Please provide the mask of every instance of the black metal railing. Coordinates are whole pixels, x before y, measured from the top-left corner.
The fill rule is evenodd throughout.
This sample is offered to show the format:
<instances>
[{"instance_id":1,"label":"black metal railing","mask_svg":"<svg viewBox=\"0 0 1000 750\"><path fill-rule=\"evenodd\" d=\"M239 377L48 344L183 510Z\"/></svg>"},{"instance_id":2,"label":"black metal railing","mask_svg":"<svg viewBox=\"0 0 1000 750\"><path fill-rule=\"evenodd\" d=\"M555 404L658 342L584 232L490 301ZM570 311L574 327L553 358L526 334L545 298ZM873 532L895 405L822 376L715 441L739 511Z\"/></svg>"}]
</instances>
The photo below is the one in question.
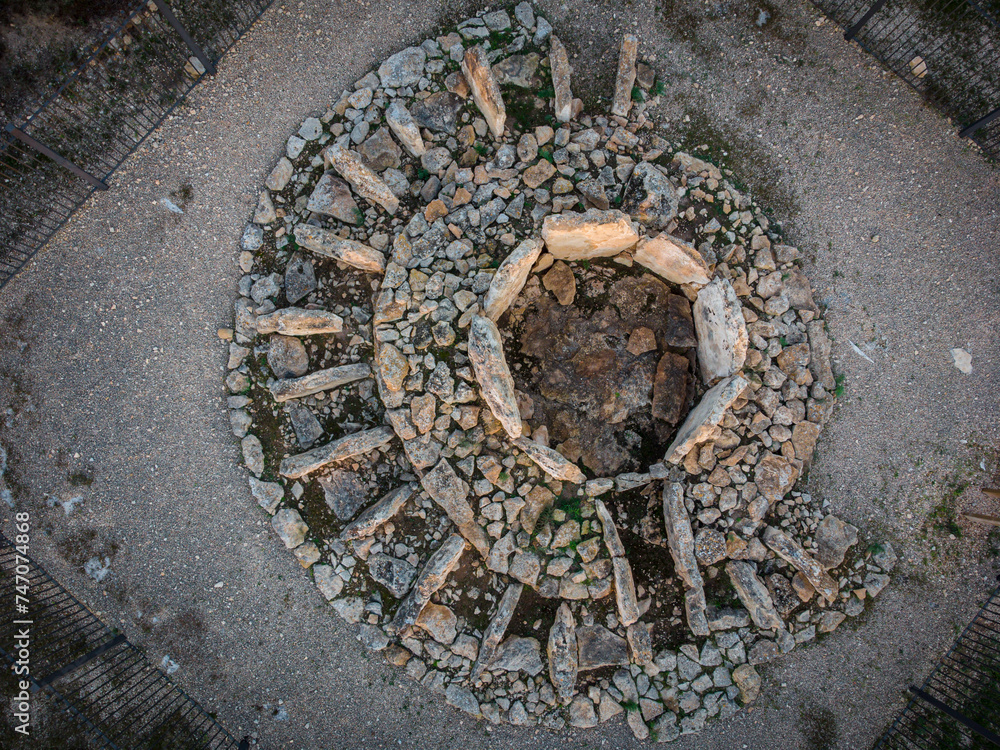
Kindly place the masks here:
<instances>
[{"instance_id":1,"label":"black metal railing","mask_svg":"<svg viewBox=\"0 0 1000 750\"><path fill-rule=\"evenodd\" d=\"M845 38L856 42L940 109L958 125L960 137L973 139L988 157L1000 160L1000 4L993 0L813 0L814 4L826 15L845 28Z\"/></svg>"},{"instance_id":2,"label":"black metal railing","mask_svg":"<svg viewBox=\"0 0 1000 750\"><path fill-rule=\"evenodd\" d=\"M920 688L910 687L912 696L904 710L876 745L876 750L974 750L1000 747L1000 587L998 587L976 617L966 628L950 650Z\"/></svg>"},{"instance_id":3,"label":"black metal railing","mask_svg":"<svg viewBox=\"0 0 1000 750\"><path fill-rule=\"evenodd\" d=\"M30 670L27 680L34 696L43 691L73 719L81 735L98 747L116 750L247 750L248 740L239 743L165 674L152 666L141 652L107 626L27 556L23 555L0 533L0 661L6 661L5 670L26 662Z\"/></svg>"},{"instance_id":4,"label":"black metal railing","mask_svg":"<svg viewBox=\"0 0 1000 750\"><path fill-rule=\"evenodd\" d=\"M25 109L22 116L0 127L0 288L15 275L95 190L106 190L109 176L177 106L204 75L214 73L216 63L273 1L269 0L153 0L141 0L119 25L95 42L71 72L43 98Z\"/></svg>"}]
</instances>

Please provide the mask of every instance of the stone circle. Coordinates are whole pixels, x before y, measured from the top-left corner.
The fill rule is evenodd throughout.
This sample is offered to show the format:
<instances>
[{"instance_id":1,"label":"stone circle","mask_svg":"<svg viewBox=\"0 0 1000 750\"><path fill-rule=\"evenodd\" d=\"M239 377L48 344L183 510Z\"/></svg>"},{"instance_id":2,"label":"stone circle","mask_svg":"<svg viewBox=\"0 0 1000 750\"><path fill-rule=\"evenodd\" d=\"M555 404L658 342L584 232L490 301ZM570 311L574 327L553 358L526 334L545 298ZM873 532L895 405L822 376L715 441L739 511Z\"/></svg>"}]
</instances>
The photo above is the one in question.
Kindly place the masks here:
<instances>
[{"instance_id":1,"label":"stone circle","mask_svg":"<svg viewBox=\"0 0 1000 750\"><path fill-rule=\"evenodd\" d=\"M733 714L758 697L762 680L756 668L857 618L887 584L896 558L890 546L873 544L800 487L837 392L822 315L801 268L802 257L725 168L683 150L647 114L656 101L655 75L630 34L623 38L611 112L590 114L573 94L568 55L547 21L524 1L513 12L487 12L392 56L343 94L325 115L307 118L270 174L241 242L239 287L226 380L230 418L256 498L276 534L363 643L462 711L491 722L565 729L624 719L637 738L666 742Z\"/></svg>"}]
</instances>

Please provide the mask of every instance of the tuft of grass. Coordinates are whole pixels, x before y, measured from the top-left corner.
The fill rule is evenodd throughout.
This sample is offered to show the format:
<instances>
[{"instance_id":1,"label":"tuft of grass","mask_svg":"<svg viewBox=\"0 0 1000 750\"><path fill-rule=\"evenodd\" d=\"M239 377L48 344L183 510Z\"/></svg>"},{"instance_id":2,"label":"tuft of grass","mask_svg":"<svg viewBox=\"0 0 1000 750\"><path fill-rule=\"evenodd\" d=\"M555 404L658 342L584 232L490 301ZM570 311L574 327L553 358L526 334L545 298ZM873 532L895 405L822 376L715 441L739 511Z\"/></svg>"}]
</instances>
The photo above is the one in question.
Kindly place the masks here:
<instances>
[{"instance_id":1,"label":"tuft of grass","mask_svg":"<svg viewBox=\"0 0 1000 750\"><path fill-rule=\"evenodd\" d=\"M634 86L631 92L631 96L632 100L639 103L644 102L646 98L644 93L642 89L638 86Z\"/></svg>"},{"instance_id":2,"label":"tuft of grass","mask_svg":"<svg viewBox=\"0 0 1000 750\"><path fill-rule=\"evenodd\" d=\"M835 376L835 384L836 384L834 392L835 397L839 399L843 396L845 388L844 384L846 376L843 374Z\"/></svg>"},{"instance_id":3,"label":"tuft of grass","mask_svg":"<svg viewBox=\"0 0 1000 750\"><path fill-rule=\"evenodd\" d=\"M651 89L652 93L656 96L661 96L665 94L666 90L666 85L662 80L658 80Z\"/></svg>"}]
</instances>

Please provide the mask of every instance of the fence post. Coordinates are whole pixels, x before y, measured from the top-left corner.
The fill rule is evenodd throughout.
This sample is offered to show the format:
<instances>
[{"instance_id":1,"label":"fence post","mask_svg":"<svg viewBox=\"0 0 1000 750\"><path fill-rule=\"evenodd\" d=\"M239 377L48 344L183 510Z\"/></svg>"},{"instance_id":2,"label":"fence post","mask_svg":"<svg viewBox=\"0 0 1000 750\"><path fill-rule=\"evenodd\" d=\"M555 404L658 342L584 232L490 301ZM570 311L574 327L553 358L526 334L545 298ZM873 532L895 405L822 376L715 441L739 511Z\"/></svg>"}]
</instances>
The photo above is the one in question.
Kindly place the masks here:
<instances>
[{"instance_id":1,"label":"fence post","mask_svg":"<svg viewBox=\"0 0 1000 750\"><path fill-rule=\"evenodd\" d=\"M195 56L201 63L208 74L215 75L216 68L214 63L205 52L194 40L167 4L166 0L152 0L160 12L167 21L177 32L181 38Z\"/></svg>"},{"instance_id":2,"label":"fence post","mask_svg":"<svg viewBox=\"0 0 1000 750\"><path fill-rule=\"evenodd\" d=\"M845 40L851 41L870 19L876 13L884 6L887 0L877 0L862 17L853 25L845 31L844 36Z\"/></svg>"},{"instance_id":3,"label":"fence post","mask_svg":"<svg viewBox=\"0 0 1000 750\"><path fill-rule=\"evenodd\" d=\"M4 129L19 140L35 150L51 159L61 166L69 170L99 190L108 190L108 185L98 178L85 171L67 159L58 154L20 129L8 123Z\"/></svg>"},{"instance_id":4,"label":"fence post","mask_svg":"<svg viewBox=\"0 0 1000 750\"><path fill-rule=\"evenodd\" d=\"M971 137L976 131L1000 117L1000 107L985 116L959 132L959 137L964 138ZM986 492L986 487L983 491ZM986 494L992 494L988 492ZM999 494L995 496L1000 496Z\"/></svg>"}]
</instances>

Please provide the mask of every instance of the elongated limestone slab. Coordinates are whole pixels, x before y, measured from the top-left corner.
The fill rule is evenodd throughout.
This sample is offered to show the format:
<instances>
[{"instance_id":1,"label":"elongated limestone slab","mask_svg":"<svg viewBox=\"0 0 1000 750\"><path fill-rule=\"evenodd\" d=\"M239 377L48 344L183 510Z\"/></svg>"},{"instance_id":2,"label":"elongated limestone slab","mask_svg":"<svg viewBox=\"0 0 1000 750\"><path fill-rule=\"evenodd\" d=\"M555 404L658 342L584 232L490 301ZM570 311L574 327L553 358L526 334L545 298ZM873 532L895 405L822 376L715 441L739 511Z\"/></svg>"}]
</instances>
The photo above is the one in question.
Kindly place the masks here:
<instances>
[{"instance_id":1,"label":"elongated limestone slab","mask_svg":"<svg viewBox=\"0 0 1000 750\"><path fill-rule=\"evenodd\" d=\"M769 592L763 582L757 577L755 565L746 561L732 560L726 564L726 570L741 601L756 625L764 630L783 629L784 625L775 608Z\"/></svg>"},{"instance_id":2,"label":"elongated limestone slab","mask_svg":"<svg viewBox=\"0 0 1000 750\"><path fill-rule=\"evenodd\" d=\"M279 470L282 476L294 479L299 478L330 463L370 452L392 440L395 435L390 427L378 427L344 437L300 454L283 459Z\"/></svg>"},{"instance_id":3,"label":"elongated limestone slab","mask_svg":"<svg viewBox=\"0 0 1000 750\"><path fill-rule=\"evenodd\" d=\"M553 81L555 118L560 122L566 123L572 119L572 94L570 84L571 70L565 48L559 39L554 34L550 39L550 52L549 56L551 73Z\"/></svg>"},{"instance_id":4,"label":"elongated limestone slab","mask_svg":"<svg viewBox=\"0 0 1000 750\"><path fill-rule=\"evenodd\" d=\"M470 678L471 682L475 683L484 670L490 664L497 652L497 648L502 641L515 611L523 590L524 585L518 581L508 586L504 593L494 614L484 634L479 650L477 660L473 667Z\"/></svg>"},{"instance_id":5,"label":"elongated limestone slab","mask_svg":"<svg viewBox=\"0 0 1000 750\"><path fill-rule=\"evenodd\" d=\"M708 266L695 247L664 232L653 238L644 238L640 240L634 254L634 260L667 280L677 284L685 284L704 285L709 283L710 279Z\"/></svg>"},{"instance_id":6,"label":"elongated limestone slab","mask_svg":"<svg viewBox=\"0 0 1000 750\"><path fill-rule=\"evenodd\" d=\"M799 543L777 528L769 526L763 533L762 538L765 544L804 575L813 586L829 603L833 603L839 595L839 585L826 571L820 563L803 549Z\"/></svg>"},{"instance_id":7,"label":"elongated limestone slab","mask_svg":"<svg viewBox=\"0 0 1000 750\"><path fill-rule=\"evenodd\" d=\"M519 438L522 433L521 419L514 391L514 383L503 353L502 342L499 330L494 322L488 318L478 315L474 315L469 325L468 355L484 399L493 414L503 427L512 440Z\"/></svg>"},{"instance_id":8,"label":"elongated limestone slab","mask_svg":"<svg viewBox=\"0 0 1000 750\"><path fill-rule=\"evenodd\" d=\"M481 46L477 45L466 51L461 64L462 72L470 88L474 100L494 136L498 138L503 134L506 117L505 107L501 94L485 52Z\"/></svg>"},{"instance_id":9,"label":"elongated limestone slab","mask_svg":"<svg viewBox=\"0 0 1000 750\"><path fill-rule=\"evenodd\" d=\"M722 419L726 410L739 396L749 383L746 379L737 374L717 384L704 394L700 403L689 414L666 453L665 460L674 464L679 464L694 446L709 439Z\"/></svg>"},{"instance_id":10,"label":"elongated limestone slab","mask_svg":"<svg viewBox=\"0 0 1000 750\"><path fill-rule=\"evenodd\" d=\"M549 252L557 259L574 260L613 256L631 248L638 242L639 237L628 216L622 212L614 209L605 211L590 209L583 213L564 213L546 216L543 222L542 237Z\"/></svg>"},{"instance_id":11,"label":"elongated limestone slab","mask_svg":"<svg viewBox=\"0 0 1000 750\"><path fill-rule=\"evenodd\" d=\"M371 203L380 205L390 214L395 214L399 206L399 201L385 182L373 171L368 167L356 153L340 145L335 144L327 148L323 153L326 164L333 167L354 189L361 196Z\"/></svg>"},{"instance_id":12,"label":"elongated limestone slab","mask_svg":"<svg viewBox=\"0 0 1000 750\"><path fill-rule=\"evenodd\" d=\"M741 369L746 359L748 343L748 335L741 305L731 283L723 278L717 278L699 291L692 312L698 339L698 360L704 383L710 384L721 378L729 377Z\"/></svg>"},{"instance_id":13,"label":"elongated limestone slab","mask_svg":"<svg viewBox=\"0 0 1000 750\"><path fill-rule=\"evenodd\" d=\"M605 544L611 557L623 557L625 554L625 549L622 543L613 519L604 502L599 498L595 498L594 501L596 511L602 527Z\"/></svg>"},{"instance_id":14,"label":"elongated limestone slab","mask_svg":"<svg viewBox=\"0 0 1000 750\"><path fill-rule=\"evenodd\" d=\"M575 620L567 602L563 602L557 611L555 620L550 630L547 646L550 679L560 699L564 702L569 700L575 692L579 662Z\"/></svg>"},{"instance_id":15,"label":"elongated limestone slab","mask_svg":"<svg viewBox=\"0 0 1000 750\"><path fill-rule=\"evenodd\" d=\"M707 616L704 583L695 554L693 533L684 499L684 485L679 482L668 482L664 487L662 499L668 546L677 573L683 582L686 590L695 592L685 597L687 621L693 634L702 637L710 634Z\"/></svg>"},{"instance_id":16,"label":"elongated limestone slab","mask_svg":"<svg viewBox=\"0 0 1000 750\"><path fill-rule=\"evenodd\" d=\"M270 391L275 401L282 402L310 395L322 391L333 389L371 376L371 369L367 364L359 363L329 368L314 372L299 378L276 380L270 387Z\"/></svg>"},{"instance_id":17,"label":"elongated limestone slab","mask_svg":"<svg viewBox=\"0 0 1000 750\"><path fill-rule=\"evenodd\" d=\"M428 494L445 512L453 523L458 527L459 531L476 549L484 559L488 557L490 550L489 540L485 532L475 520L475 515L467 500L469 489L468 485L458 477L448 461L442 458L434 468L421 478L421 483Z\"/></svg>"},{"instance_id":18,"label":"elongated limestone slab","mask_svg":"<svg viewBox=\"0 0 1000 750\"><path fill-rule=\"evenodd\" d=\"M256 321L257 331L262 334L278 333L290 336L305 336L330 333L337 333L343 330L343 319L334 313L320 310L310 310L294 307L280 309L265 315L257 316Z\"/></svg>"},{"instance_id":19,"label":"elongated limestone slab","mask_svg":"<svg viewBox=\"0 0 1000 750\"><path fill-rule=\"evenodd\" d=\"M340 538L345 541L360 539L371 535L381 526L394 517L413 494L415 485L407 484L392 491L367 509L353 521L346 526L341 533Z\"/></svg>"},{"instance_id":20,"label":"elongated limestone slab","mask_svg":"<svg viewBox=\"0 0 1000 750\"><path fill-rule=\"evenodd\" d=\"M394 101L386 110L385 116L387 123L405 149L414 157L419 157L426 153L426 147L420 134L419 128L408 109L400 101Z\"/></svg>"},{"instance_id":21,"label":"elongated limestone slab","mask_svg":"<svg viewBox=\"0 0 1000 750\"><path fill-rule=\"evenodd\" d=\"M484 315L494 322L498 320L520 293L534 264L541 253L543 243L534 239L529 239L520 243L499 266L492 280L484 302Z\"/></svg>"},{"instance_id":22,"label":"elongated limestone slab","mask_svg":"<svg viewBox=\"0 0 1000 750\"><path fill-rule=\"evenodd\" d=\"M452 534L431 556L417 577L411 590L399 607L393 620L386 628L387 632L392 635L402 632L413 626L418 616L433 594L444 585L449 574L458 566L462 554L467 548L466 541L458 534Z\"/></svg>"},{"instance_id":23,"label":"elongated limestone slab","mask_svg":"<svg viewBox=\"0 0 1000 750\"><path fill-rule=\"evenodd\" d=\"M622 117L627 117L632 105L632 91L636 77L636 64L638 40L634 34L625 34L621 43L614 98L611 110L612 114Z\"/></svg>"},{"instance_id":24,"label":"elongated limestone slab","mask_svg":"<svg viewBox=\"0 0 1000 750\"><path fill-rule=\"evenodd\" d=\"M358 269L374 273L383 273L385 269L385 256L373 248L356 241L344 239L325 229L311 225L301 223L296 226L294 231L296 242L300 245L319 255L335 259Z\"/></svg>"},{"instance_id":25,"label":"elongated limestone slab","mask_svg":"<svg viewBox=\"0 0 1000 750\"><path fill-rule=\"evenodd\" d=\"M548 474L557 479L580 485L586 481L586 477L577 465L569 461L556 451L526 438L521 437L514 440L515 445L526 453L530 459Z\"/></svg>"},{"instance_id":26,"label":"elongated limestone slab","mask_svg":"<svg viewBox=\"0 0 1000 750\"><path fill-rule=\"evenodd\" d=\"M616 602L619 619L626 627L638 621L640 616L636 591L631 566L625 557L612 557Z\"/></svg>"}]
</instances>

